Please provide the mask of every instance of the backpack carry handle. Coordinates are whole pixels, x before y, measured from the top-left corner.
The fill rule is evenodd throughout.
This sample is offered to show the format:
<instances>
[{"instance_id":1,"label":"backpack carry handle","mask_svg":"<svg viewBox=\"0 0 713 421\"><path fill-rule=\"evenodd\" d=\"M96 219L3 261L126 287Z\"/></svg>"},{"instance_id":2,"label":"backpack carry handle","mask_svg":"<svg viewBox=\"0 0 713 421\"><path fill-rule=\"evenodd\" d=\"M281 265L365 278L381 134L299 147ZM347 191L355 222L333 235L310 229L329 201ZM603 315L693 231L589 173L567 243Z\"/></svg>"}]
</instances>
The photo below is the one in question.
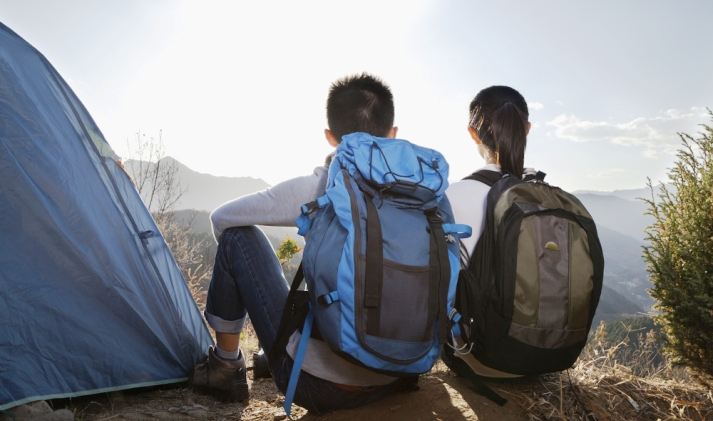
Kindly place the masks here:
<instances>
[{"instance_id":1,"label":"backpack carry handle","mask_svg":"<svg viewBox=\"0 0 713 421\"><path fill-rule=\"evenodd\" d=\"M455 234L462 239L471 237L472 233L472 229L469 225L461 224L443 224L442 226L445 234Z\"/></svg>"}]
</instances>

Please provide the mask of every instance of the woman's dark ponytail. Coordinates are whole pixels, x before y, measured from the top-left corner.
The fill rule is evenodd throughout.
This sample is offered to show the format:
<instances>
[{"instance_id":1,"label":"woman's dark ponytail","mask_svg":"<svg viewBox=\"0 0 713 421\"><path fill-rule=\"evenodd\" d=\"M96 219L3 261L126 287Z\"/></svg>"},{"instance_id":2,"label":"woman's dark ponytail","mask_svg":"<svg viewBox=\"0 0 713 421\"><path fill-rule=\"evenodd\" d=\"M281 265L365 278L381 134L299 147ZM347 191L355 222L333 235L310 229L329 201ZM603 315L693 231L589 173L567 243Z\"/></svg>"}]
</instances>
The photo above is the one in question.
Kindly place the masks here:
<instances>
[{"instance_id":1,"label":"woman's dark ponytail","mask_svg":"<svg viewBox=\"0 0 713 421\"><path fill-rule=\"evenodd\" d=\"M526 101L518 91L506 86L491 86L480 91L470 104L470 125L476 132L480 140L491 153L496 153L503 172L521 178L524 170L524 154L526 146L527 124L529 115Z\"/></svg>"},{"instance_id":2,"label":"woman's dark ponytail","mask_svg":"<svg viewBox=\"0 0 713 421\"><path fill-rule=\"evenodd\" d=\"M522 178L524 163L524 154L526 146L527 124L527 118L512 102L506 102L493 113L491 125L491 129L495 143L500 165L502 169L503 173L508 173L518 178Z\"/></svg>"}]
</instances>

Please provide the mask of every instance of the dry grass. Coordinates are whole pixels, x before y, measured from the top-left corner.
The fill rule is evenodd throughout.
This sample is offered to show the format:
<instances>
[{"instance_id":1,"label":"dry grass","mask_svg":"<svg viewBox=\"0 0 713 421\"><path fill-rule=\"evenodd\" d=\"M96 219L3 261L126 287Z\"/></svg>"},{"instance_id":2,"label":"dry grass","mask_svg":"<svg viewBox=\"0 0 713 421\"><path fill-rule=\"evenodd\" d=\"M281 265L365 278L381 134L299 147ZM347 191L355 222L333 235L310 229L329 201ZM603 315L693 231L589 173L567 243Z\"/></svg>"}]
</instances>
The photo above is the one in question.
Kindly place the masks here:
<instances>
[{"instance_id":1,"label":"dry grass","mask_svg":"<svg viewBox=\"0 0 713 421\"><path fill-rule=\"evenodd\" d=\"M600 325L573 369L566 372L541 377L540 381L545 392L533 390L529 393L508 394L510 398L523 406L530 420L674 420L713 420L713 392L695 381L688 369L672 366L668 358L659 354L660 347L652 332L639 340L640 346L635 348L626 340L617 344L608 344L605 340L604 325ZM626 361L628 365L622 365L619 361ZM585 406L589 411L589 418L585 411Z\"/></svg>"}]
</instances>

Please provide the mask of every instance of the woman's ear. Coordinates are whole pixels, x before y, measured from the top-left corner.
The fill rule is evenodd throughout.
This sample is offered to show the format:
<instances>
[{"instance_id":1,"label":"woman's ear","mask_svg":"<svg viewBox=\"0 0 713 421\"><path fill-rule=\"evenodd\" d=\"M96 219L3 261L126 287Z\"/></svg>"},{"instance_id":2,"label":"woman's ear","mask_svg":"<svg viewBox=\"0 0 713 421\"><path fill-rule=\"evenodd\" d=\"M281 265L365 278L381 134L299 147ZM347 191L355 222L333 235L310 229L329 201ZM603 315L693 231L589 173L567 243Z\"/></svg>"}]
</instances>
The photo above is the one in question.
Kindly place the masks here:
<instances>
[{"instance_id":1,"label":"woman's ear","mask_svg":"<svg viewBox=\"0 0 713 421\"><path fill-rule=\"evenodd\" d=\"M477 134L475 129L471 126L468 126L468 132L470 133L471 137L475 142L477 145L481 145L482 143Z\"/></svg>"},{"instance_id":2,"label":"woman's ear","mask_svg":"<svg viewBox=\"0 0 713 421\"><path fill-rule=\"evenodd\" d=\"M325 129L324 131L325 137L328 142L331 146L335 148L337 147L339 143L336 138L329 129Z\"/></svg>"},{"instance_id":3,"label":"woman's ear","mask_svg":"<svg viewBox=\"0 0 713 421\"><path fill-rule=\"evenodd\" d=\"M531 128L531 124L528 120L526 127L526 135L528 135Z\"/></svg>"}]
</instances>

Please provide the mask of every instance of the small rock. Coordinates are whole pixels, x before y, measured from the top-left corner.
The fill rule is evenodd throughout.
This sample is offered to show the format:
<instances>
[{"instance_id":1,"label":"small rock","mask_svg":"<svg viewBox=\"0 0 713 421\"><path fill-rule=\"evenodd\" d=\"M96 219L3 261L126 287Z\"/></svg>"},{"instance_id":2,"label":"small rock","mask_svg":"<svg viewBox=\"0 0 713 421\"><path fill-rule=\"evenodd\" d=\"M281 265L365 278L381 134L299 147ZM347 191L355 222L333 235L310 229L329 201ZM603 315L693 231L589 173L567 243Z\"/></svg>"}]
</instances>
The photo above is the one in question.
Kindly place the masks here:
<instances>
[{"instance_id":1,"label":"small rock","mask_svg":"<svg viewBox=\"0 0 713 421\"><path fill-rule=\"evenodd\" d=\"M284 413L280 413L282 414L275 414L274 417L274 421L279 421L283 420L287 418L287 415Z\"/></svg>"},{"instance_id":2,"label":"small rock","mask_svg":"<svg viewBox=\"0 0 713 421\"><path fill-rule=\"evenodd\" d=\"M74 414L70 411L66 409L61 409L56 411L36 417L30 419L30 421L74 421Z\"/></svg>"},{"instance_id":3,"label":"small rock","mask_svg":"<svg viewBox=\"0 0 713 421\"><path fill-rule=\"evenodd\" d=\"M12 408L8 410L10 413L14 414L16 421L24 421L47 414L52 413L52 409L46 401L37 401ZM6 415L0 415L0 421L10 421L13 419Z\"/></svg>"}]
</instances>

